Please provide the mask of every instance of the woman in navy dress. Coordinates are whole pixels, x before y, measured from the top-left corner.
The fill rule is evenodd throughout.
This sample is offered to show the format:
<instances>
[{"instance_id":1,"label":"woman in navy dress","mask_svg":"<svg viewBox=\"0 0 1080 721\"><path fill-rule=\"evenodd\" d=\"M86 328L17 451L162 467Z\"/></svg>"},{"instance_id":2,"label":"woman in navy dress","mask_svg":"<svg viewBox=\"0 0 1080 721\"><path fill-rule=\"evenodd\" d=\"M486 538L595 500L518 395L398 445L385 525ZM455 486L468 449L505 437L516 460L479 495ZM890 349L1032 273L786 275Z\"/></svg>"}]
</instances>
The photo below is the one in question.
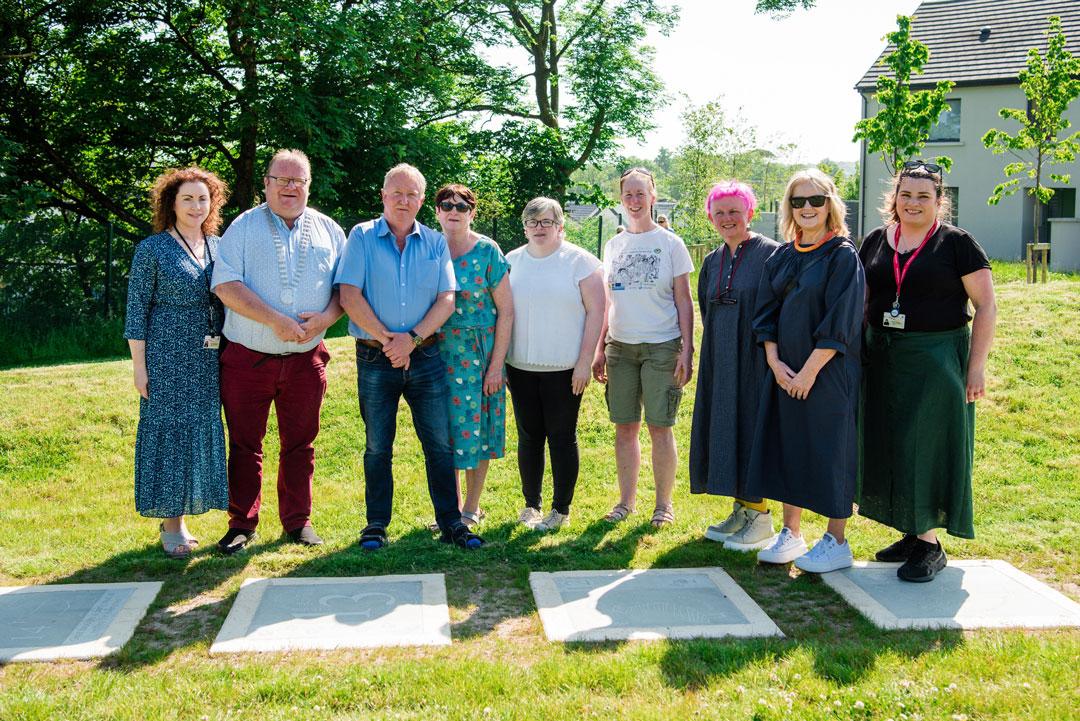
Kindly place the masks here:
<instances>
[{"instance_id":1,"label":"woman in navy dress","mask_svg":"<svg viewBox=\"0 0 1080 721\"><path fill-rule=\"evenodd\" d=\"M224 309L210 291L210 281L221 222L220 211L228 192L224 183L212 173L195 167L169 171L157 179L151 193L156 233L140 242L132 259L124 335L128 340L134 366L134 385L141 398L135 453L135 509L143 516L164 519L159 526L162 546L167 556L179 558L189 556L197 542L188 532L183 517L228 507L225 444L220 410L218 360Z\"/></svg>"},{"instance_id":2,"label":"woman in navy dress","mask_svg":"<svg viewBox=\"0 0 1080 721\"><path fill-rule=\"evenodd\" d=\"M781 231L789 241L766 261L758 292L753 329L758 342L763 344L773 380L763 390L748 473L746 494L783 501L784 526L773 545L759 552L758 559L769 564L793 561L803 571L820 573L852 566L852 554L843 534L846 520L852 513L857 471L857 411L860 386L860 357L865 279L856 248L847 235L844 206L831 179L814 168L797 172L787 185L781 211ZM829 518L828 531L809 553L800 532L800 518L804 507Z\"/></svg>"}]
</instances>

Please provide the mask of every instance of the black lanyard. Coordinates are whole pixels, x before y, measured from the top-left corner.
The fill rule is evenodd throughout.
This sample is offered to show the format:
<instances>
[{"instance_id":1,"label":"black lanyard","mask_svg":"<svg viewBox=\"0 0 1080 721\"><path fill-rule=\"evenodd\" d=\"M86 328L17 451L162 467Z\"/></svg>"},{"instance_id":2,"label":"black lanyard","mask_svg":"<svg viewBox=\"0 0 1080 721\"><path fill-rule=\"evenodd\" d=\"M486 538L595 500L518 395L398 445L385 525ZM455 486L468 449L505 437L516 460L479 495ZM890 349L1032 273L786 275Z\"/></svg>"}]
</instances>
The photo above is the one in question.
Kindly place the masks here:
<instances>
[{"instance_id":1,"label":"black lanyard","mask_svg":"<svg viewBox=\"0 0 1080 721\"><path fill-rule=\"evenodd\" d=\"M731 296L734 277L744 255L744 247L749 239L738 244L732 256L726 283L723 289L721 290L720 276L718 274L717 285L717 291L714 300L722 304L736 304L736 299ZM725 254L729 252L729 248L725 242L721 252L720 266L721 274L724 266Z\"/></svg>"},{"instance_id":2,"label":"black lanyard","mask_svg":"<svg viewBox=\"0 0 1080 721\"><path fill-rule=\"evenodd\" d=\"M208 240L204 234L204 244L205 252L209 259L205 267L200 266L193 250L179 229L174 226L174 230L187 250L196 265L200 267L200 273L205 283L208 295L208 314L207 318L208 322L208 331L209 335L215 335L213 294L211 288L211 282L208 271L214 261Z\"/></svg>"}]
</instances>

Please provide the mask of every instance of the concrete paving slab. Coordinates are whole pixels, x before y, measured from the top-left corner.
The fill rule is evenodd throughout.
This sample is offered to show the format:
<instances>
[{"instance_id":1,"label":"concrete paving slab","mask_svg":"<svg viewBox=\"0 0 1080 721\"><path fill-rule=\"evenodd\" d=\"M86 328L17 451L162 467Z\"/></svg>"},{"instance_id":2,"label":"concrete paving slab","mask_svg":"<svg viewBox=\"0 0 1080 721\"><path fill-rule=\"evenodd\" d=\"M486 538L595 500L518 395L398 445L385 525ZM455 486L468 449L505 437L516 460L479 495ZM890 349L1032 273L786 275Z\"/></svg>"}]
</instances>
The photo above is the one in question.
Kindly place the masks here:
<instances>
[{"instance_id":1,"label":"concrete paving slab","mask_svg":"<svg viewBox=\"0 0 1080 721\"><path fill-rule=\"evenodd\" d=\"M243 584L210 653L295 650L317 650L387 646L446 645L451 642L444 576L440 574L364 577L247 579Z\"/></svg>"},{"instance_id":2,"label":"concrete paving slab","mask_svg":"<svg viewBox=\"0 0 1080 721\"><path fill-rule=\"evenodd\" d=\"M105 656L121 648L131 637L136 627L161 588L161 582L133 582L127 583L74 584L9 587L0 587L0 662L25 661L46 661L62 659L87 659Z\"/></svg>"},{"instance_id":3,"label":"concrete paving slab","mask_svg":"<svg viewBox=\"0 0 1080 721\"><path fill-rule=\"evenodd\" d=\"M882 629L938 628L947 629L965 629L1007 627L1035 628L1065 626L1080 626L1080 605L1004 561L996 560L952 560L933 582L917 584L900 581L896 576L897 563L858 562L851 568L822 575L822 579L872 622Z\"/></svg>"},{"instance_id":4,"label":"concrete paving slab","mask_svg":"<svg viewBox=\"0 0 1080 721\"><path fill-rule=\"evenodd\" d=\"M547 638L552 641L590 641L668 639L733 636L738 637L783 636L782 632L755 602L720 568L672 569L547 572L530 573L530 582Z\"/></svg>"}]
</instances>

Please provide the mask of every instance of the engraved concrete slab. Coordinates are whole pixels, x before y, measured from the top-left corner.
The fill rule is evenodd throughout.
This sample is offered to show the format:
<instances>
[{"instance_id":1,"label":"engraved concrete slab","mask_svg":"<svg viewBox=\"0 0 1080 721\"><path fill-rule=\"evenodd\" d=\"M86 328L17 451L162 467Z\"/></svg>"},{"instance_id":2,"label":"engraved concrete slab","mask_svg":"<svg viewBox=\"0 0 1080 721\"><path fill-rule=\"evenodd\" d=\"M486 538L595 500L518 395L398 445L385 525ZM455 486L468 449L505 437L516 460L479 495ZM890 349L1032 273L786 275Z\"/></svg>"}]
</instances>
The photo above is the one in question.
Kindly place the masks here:
<instances>
[{"instance_id":1,"label":"engraved concrete slab","mask_svg":"<svg viewBox=\"0 0 1080 721\"><path fill-rule=\"evenodd\" d=\"M782 632L755 602L720 568L670 569L546 572L530 573L530 582L547 638L552 641L585 641L671 639L733 636L738 637L783 636Z\"/></svg>"},{"instance_id":2,"label":"engraved concrete slab","mask_svg":"<svg viewBox=\"0 0 1080 721\"><path fill-rule=\"evenodd\" d=\"M161 582L133 582L129 583L68 584L13 587L0 587L0 662L23 661L44 661L62 659L87 659L105 656L121 648L131 637L136 627L161 588Z\"/></svg>"},{"instance_id":3,"label":"engraved concrete slab","mask_svg":"<svg viewBox=\"0 0 1080 721\"><path fill-rule=\"evenodd\" d=\"M900 581L896 576L897 563L858 562L851 568L821 575L822 579L873 623L883 629L936 628L953 629L969 629L993 627L1034 627L1080 626L1080 605L1004 561L996 560L954 560L930 583L917 584Z\"/></svg>"},{"instance_id":4,"label":"engraved concrete slab","mask_svg":"<svg viewBox=\"0 0 1080 721\"><path fill-rule=\"evenodd\" d=\"M451 643L449 617L443 574L364 577L247 579L243 584L210 653L294 650L320 650L385 646L444 645Z\"/></svg>"}]
</instances>

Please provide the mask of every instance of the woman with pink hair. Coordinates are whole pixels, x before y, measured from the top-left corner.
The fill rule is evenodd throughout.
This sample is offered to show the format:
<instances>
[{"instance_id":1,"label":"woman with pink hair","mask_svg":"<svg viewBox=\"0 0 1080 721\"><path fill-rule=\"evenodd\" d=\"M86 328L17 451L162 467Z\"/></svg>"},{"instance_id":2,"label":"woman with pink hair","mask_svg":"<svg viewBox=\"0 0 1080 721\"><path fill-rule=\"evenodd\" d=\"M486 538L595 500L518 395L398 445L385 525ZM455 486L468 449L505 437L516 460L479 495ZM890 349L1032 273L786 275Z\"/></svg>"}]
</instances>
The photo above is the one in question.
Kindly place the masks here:
<instances>
[{"instance_id":1,"label":"woman with pink hair","mask_svg":"<svg viewBox=\"0 0 1080 721\"><path fill-rule=\"evenodd\" d=\"M702 349L690 441L689 471L691 492L734 497L732 513L724 520L707 528L705 537L733 550L748 551L770 546L774 537L772 519L765 500L746 492L745 481L763 382L768 370L765 355L755 341L751 329L759 281L766 261L781 244L748 229L758 203L751 187L735 180L715 184L706 197L704 209L723 242L704 259L698 278L698 301L703 324Z\"/></svg>"}]
</instances>

